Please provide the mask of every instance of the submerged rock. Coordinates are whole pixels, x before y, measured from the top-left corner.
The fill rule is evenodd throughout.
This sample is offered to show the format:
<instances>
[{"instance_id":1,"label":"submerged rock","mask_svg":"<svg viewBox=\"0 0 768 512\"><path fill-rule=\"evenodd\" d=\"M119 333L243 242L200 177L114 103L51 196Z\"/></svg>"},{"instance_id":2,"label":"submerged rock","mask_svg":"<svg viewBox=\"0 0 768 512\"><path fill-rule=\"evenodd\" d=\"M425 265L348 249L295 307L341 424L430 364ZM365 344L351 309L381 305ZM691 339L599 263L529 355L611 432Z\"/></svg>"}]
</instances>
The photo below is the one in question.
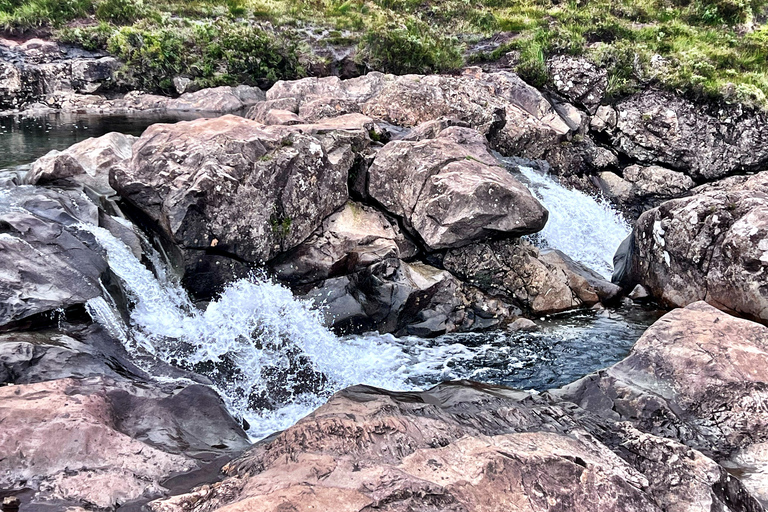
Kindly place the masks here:
<instances>
[{"instance_id":1,"label":"submerged rock","mask_svg":"<svg viewBox=\"0 0 768 512\"><path fill-rule=\"evenodd\" d=\"M453 126L442 130L436 138L417 141L392 141L379 151L368 171L368 194L389 212L402 218L406 226L416 232L429 250L457 247L494 235L522 235L536 232L544 227L549 214L526 188L519 182L488 152L484 138L475 130Z\"/></svg>"},{"instance_id":2,"label":"submerged rock","mask_svg":"<svg viewBox=\"0 0 768 512\"><path fill-rule=\"evenodd\" d=\"M768 173L764 172L750 177L732 178L717 184L696 189L692 197L669 201L645 213L639 218L630 242L624 245L617 256L626 260L628 264L622 280L627 287L640 283L655 297L672 306L684 306L702 299L722 309L739 313L764 322L768 319Z\"/></svg>"}]
</instances>

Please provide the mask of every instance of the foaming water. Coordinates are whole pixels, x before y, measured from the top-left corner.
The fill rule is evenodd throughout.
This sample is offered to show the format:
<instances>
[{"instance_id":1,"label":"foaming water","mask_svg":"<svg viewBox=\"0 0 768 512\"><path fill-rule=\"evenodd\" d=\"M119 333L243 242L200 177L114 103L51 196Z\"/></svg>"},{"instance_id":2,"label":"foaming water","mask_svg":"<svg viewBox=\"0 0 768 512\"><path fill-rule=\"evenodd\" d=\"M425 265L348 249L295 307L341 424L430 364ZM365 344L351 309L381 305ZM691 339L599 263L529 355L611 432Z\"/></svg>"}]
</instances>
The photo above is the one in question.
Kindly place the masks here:
<instances>
[{"instance_id":1,"label":"foaming water","mask_svg":"<svg viewBox=\"0 0 768 512\"><path fill-rule=\"evenodd\" d=\"M416 337L399 338L374 333L362 336L338 337L323 326L319 312L309 303L296 298L288 288L258 277L236 281L202 311L194 305L178 282L168 273L158 254L148 254L154 273L141 263L127 246L103 228L81 224L78 228L92 233L105 250L112 270L120 279L131 303L130 324L125 326L111 303L100 296L86 305L94 320L106 326L140 362L149 354L164 361L208 377L232 413L250 424L249 436L258 439L288 427L323 403L331 394L347 386L361 383L397 390L421 389L451 379L470 379L519 388L541 390L558 387L623 358L644 329L658 317L658 313L630 311L590 312L539 321L541 331L533 333L511 333L453 334L430 340Z\"/></svg>"},{"instance_id":2,"label":"foaming water","mask_svg":"<svg viewBox=\"0 0 768 512\"><path fill-rule=\"evenodd\" d=\"M350 385L362 383L394 389L410 389L406 371L407 355L385 337L369 336L341 339L323 327L318 311L312 309L310 304L294 298L290 290L280 285L253 277L234 282L203 310L196 308L180 285L168 276L156 255L151 259L159 271L157 276L140 262L127 246L104 229L89 225L80 225L80 229L90 232L106 251L111 269L120 279L132 303L131 320L124 338L128 350L137 355L149 353L165 361L207 376L221 394L231 412L247 421L252 427L248 434L256 438L287 427L319 405L332 393ZM116 315L109 314L107 302L101 297L89 302L88 308L95 320L108 326L111 331L120 329Z\"/></svg>"},{"instance_id":3,"label":"foaming water","mask_svg":"<svg viewBox=\"0 0 768 512\"><path fill-rule=\"evenodd\" d=\"M609 279L613 271L612 259L621 242L627 237L631 230L630 224L605 200L592 197L580 191L566 188L550 177L533 169L521 166L519 171L528 183L531 191L549 211L549 219L545 227L536 237L537 244L542 247L558 249L574 259L588 266Z\"/></svg>"}]
</instances>

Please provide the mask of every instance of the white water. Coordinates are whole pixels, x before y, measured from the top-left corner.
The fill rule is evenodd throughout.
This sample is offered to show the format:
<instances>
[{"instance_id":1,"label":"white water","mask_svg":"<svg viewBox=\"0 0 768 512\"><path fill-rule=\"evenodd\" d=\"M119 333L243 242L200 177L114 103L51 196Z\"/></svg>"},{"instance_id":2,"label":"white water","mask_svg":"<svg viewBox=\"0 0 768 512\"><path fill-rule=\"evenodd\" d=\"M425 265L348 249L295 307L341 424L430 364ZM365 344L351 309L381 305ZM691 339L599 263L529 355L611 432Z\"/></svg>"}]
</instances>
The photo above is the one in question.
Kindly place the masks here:
<instances>
[{"instance_id":1,"label":"white water","mask_svg":"<svg viewBox=\"0 0 768 512\"><path fill-rule=\"evenodd\" d=\"M89 301L87 307L94 320L103 325L136 356L148 354L209 377L231 412L251 424L249 434L254 440L286 428L325 402L332 393L354 384L366 384L397 390L427 386L446 380L466 378L504 382L515 385L515 373L527 374L520 382L539 387L548 383L535 376L531 365L549 370L570 362L556 359L567 355L570 346L585 347L595 344L589 327L581 330L567 327L548 329L540 333L515 337L507 334L450 336L435 341L375 334L341 338L326 329L313 305L295 298L289 289L256 276L234 282L204 310L196 308L178 282L171 277L158 254L148 254L155 273L146 268L126 245L102 228L83 224L78 227L93 234L106 251L111 269L119 277L132 303L129 325L124 325L114 306L102 297ZM605 275L610 275L612 253L630 229L610 207L580 192L568 190L548 178L523 167L522 172L534 192L551 213L539 243L559 249ZM545 351L561 343L564 355L542 356ZM527 346L523 336L533 339L535 347Z\"/></svg>"},{"instance_id":2,"label":"white water","mask_svg":"<svg viewBox=\"0 0 768 512\"><path fill-rule=\"evenodd\" d=\"M604 199L597 199L577 190L572 190L564 187L550 177L529 168L520 166L519 170L529 183L529 189L549 211L549 219L544 229L537 234L538 246L558 249L609 279L613 271L613 257L621 242L629 235L631 228L624 218Z\"/></svg>"},{"instance_id":3,"label":"white water","mask_svg":"<svg viewBox=\"0 0 768 512\"><path fill-rule=\"evenodd\" d=\"M247 420L253 428L248 432L254 439L287 427L318 406L332 393L350 385L362 383L394 389L409 389L406 369L411 363L393 337L375 336L341 339L323 327L318 312L310 309L311 305L296 299L286 287L254 278L236 281L203 311L195 307L179 284L168 278L155 257L154 266L160 270L157 277L138 260L128 247L104 229L89 225L79 225L80 229L91 232L106 251L112 271L120 278L133 304L131 322L123 336L128 350L134 353L147 352L165 360L195 369L212 379L232 413ZM89 301L88 308L94 318L120 337L120 322L103 298ZM249 403L249 397L275 395L281 395L273 408L258 408ZM299 382L302 364L315 382ZM269 385L276 374L282 375L280 389ZM308 385L313 387L312 393L299 391ZM325 375L324 383L314 372ZM208 370L201 370L194 365L200 365Z\"/></svg>"}]
</instances>

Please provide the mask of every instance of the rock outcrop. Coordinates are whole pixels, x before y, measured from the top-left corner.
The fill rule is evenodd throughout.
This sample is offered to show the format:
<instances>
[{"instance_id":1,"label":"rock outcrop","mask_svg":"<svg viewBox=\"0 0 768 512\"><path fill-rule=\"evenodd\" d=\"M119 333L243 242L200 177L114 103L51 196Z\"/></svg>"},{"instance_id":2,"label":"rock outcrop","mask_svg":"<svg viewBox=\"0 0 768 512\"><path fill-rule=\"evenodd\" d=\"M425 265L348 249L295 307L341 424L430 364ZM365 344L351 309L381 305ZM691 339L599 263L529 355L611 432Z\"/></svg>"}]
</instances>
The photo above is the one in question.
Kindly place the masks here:
<instances>
[{"instance_id":1,"label":"rock outcrop","mask_svg":"<svg viewBox=\"0 0 768 512\"><path fill-rule=\"evenodd\" d=\"M378 508L402 510L497 511L503 510L544 511L699 511L722 510L757 511L761 508L736 480L705 455L680 444L620 425L613 426L569 404L558 405L538 395L466 383L446 383L423 393L395 393L359 385L338 393L326 404L274 439L258 444L223 469L226 476L221 482L149 504L154 512L261 509L265 511L327 509L354 512Z\"/></svg>"},{"instance_id":2,"label":"rock outcrop","mask_svg":"<svg viewBox=\"0 0 768 512\"><path fill-rule=\"evenodd\" d=\"M0 191L0 328L19 326L34 319L39 323L45 323L41 314L74 308L82 312L84 303L102 293L101 277L106 274L108 266L101 248L90 234L77 228L80 222L98 226L99 213L95 205L80 191L54 191L28 186L20 186Z\"/></svg>"},{"instance_id":3,"label":"rock outcrop","mask_svg":"<svg viewBox=\"0 0 768 512\"><path fill-rule=\"evenodd\" d=\"M486 136L492 148L507 154L519 154L531 158L537 158L543 155L548 147L568 137L572 129L541 93L510 72L483 73L479 68L470 68L462 76L420 76L416 75L396 76L373 72L357 78L341 80L337 77L311 78L288 82L278 81L266 94L267 104L255 106L250 116L263 116L271 109L289 110L308 120L355 112L359 112L397 126L413 127L425 122L445 118L459 119Z\"/></svg>"},{"instance_id":4,"label":"rock outcrop","mask_svg":"<svg viewBox=\"0 0 768 512\"><path fill-rule=\"evenodd\" d=\"M448 251L443 260L443 265L462 279L494 296L502 297L526 311L537 315L553 313L613 300L621 293L619 287L607 282L594 272L575 262L559 251L540 251L528 242L511 240L483 242Z\"/></svg>"},{"instance_id":5,"label":"rock outcrop","mask_svg":"<svg viewBox=\"0 0 768 512\"><path fill-rule=\"evenodd\" d=\"M161 483L173 475L205 466L208 461L242 451L248 444L246 436L226 411L220 398L209 387L193 384L177 390L174 385L135 383L103 377L93 377L82 379L69 378L30 384L0 387L0 414L3 418L3 428L0 432L0 449L4 453L0 469L0 486L6 492L26 490L25 505L98 508L109 509L139 499L147 500L162 495L166 490Z\"/></svg>"},{"instance_id":6,"label":"rock outcrop","mask_svg":"<svg viewBox=\"0 0 768 512\"><path fill-rule=\"evenodd\" d=\"M625 168L622 173L623 177L608 171L598 173L594 180L601 191L611 200L631 216L637 218L645 211L658 206L664 201L685 196L696 186L695 182L684 173L653 165L646 167L633 165Z\"/></svg>"},{"instance_id":7,"label":"rock outcrop","mask_svg":"<svg viewBox=\"0 0 768 512\"><path fill-rule=\"evenodd\" d=\"M616 276L626 287L639 283L646 287L653 296L670 305L680 307L703 299L720 308L763 321L768 321L768 289L766 285L768 272L768 173L763 172L750 177L736 177L694 190L694 196L669 201L643 214L638 220L631 239L616 256L629 262L623 276Z\"/></svg>"},{"instance_id":8,"label":"rock outcrop","mask_svg":"<svg viewBox=\"0 0 768 512\"><path fill-rule=\"evenodd\" d=\"M649 89L620 101L613 107L602 107L592 125L595 130L607 134L613 147L633 160L645 165L660 165L686 174L698 182L711 181L732 175L761 170L768 162L768 118L765 112L754 110L738 105L695 104L672 93Z\"/></svg>"},{"instance_id":9,"label":"rock outcrop","mask_svg":"<svg viewBox=\"0 0 768 512\"><path fill-rule=\"evenodd\" d=\"M519 182L488 152L484 137L470 128L450 127L441 131L436 138L417 141L392 141L379 151L368 171L368 194L389 212L403 219L406 227L416 233L429 250L457 247L494 235L519 236L542 230L549 214L527 188Z\"/></svg>"},{"instance_id":10,"label":"rock outcrop","mask_svg":"<svg viewBox=\"0 0 768 512\"><path fill-rule=\"evenodd\" d=\"M640 431L674 440L713 458L738 475L748 489L764 503L768 502L768 481L765 471L768 466L768 454L765 450L768 433L768 416L763 405L768 395L768 328L759 324L730 316L703 302L698 302L669 313L648 329L635 345L629 357L608 369L584 378L556 393L560 399L572 401L584 409L613 421L630 421Z\"/></svg>"}]
</instances>

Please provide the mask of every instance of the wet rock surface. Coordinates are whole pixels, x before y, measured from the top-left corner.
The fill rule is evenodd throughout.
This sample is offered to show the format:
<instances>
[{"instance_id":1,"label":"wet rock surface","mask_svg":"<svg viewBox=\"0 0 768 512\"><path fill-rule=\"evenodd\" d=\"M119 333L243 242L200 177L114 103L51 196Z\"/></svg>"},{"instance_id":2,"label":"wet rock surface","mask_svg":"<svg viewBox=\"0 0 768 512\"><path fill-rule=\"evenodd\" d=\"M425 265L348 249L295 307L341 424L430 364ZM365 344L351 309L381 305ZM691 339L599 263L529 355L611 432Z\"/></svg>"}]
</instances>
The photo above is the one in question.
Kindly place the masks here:
<instances>
[{"instance_id":1,"label":"wet rock surface","mask_svg":"<svg viewBox=\"0 0 768 512\"><path fill-rule=\"evenodd\" d=\"M768 318L768 291L765 286L768 263L765 219L768 206L768 173L759 173L751 177L735 178L696 189L691 197L669 201L645 213L639 218L630 242L620 252L629 264L623 280L625 284L641 283L655 297L673 306L683 306L699 300L704 300L718 307L765 322Z\"/></svg>"},{"instance_id":2,"label":"wet rock surface","mask_svg":"<svg viewBox=\"0 0 768 512\"><path fill-rule=\"evenodd\" d=\"M590 306L602 301L609 302L620 294L619 287L607 282L598 275L575 262L558 251L542 252L526 241L497 241L478 243L462 248L448 251L443 260L443 265L457 275L492 295L501 297L536 315L554 313L584 306Z\"/></svg>"},{"instance_id":3,"label":"wet rock surface","mask_svg":"<svg viewBox=\"0 0 768 512\"><path fill-rule=\"evenodd\" d=\"M703 302L697 302L684 308L672 311L647 330L634 347L628 358L610 368L565 387L557 396L605 418L630 422L641 431L675 440L712 458L742 476L747 489L765 502L767 496L764 470L768 462L764 450L767 417L761 405L765 399L767 374L765 368L768 351L768 328L750 321L733 317Z\"/></svg>"},{"instance_id":4,"label":"wet rock surface","mask_svg":"<svg viewBox=\"0 0 768 512\"><path fill-rule=\"evenodd\" d=\"M54 191L28 186L22 186L0 191L0 267L2 274L0 281L0 328L5 329L22 326L30 321L41 322L40 315L73 308L83 312L84 303L102 293L101 277L106 274L108 266L101 249L91 235L77 228L78 223L98 224L98 211L95 205L79 191Z\"/></svg>"}]
</instances>

